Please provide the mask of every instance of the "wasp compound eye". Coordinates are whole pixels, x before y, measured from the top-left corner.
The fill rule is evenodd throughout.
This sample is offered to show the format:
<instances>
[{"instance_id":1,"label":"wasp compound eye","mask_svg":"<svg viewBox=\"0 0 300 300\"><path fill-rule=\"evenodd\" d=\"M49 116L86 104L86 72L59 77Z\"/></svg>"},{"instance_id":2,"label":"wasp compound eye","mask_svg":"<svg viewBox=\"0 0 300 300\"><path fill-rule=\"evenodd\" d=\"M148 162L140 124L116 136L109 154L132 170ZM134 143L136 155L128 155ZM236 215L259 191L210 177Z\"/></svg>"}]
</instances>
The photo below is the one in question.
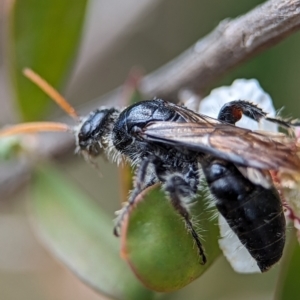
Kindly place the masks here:
<instances>
[{"instance_id":1,"label":"wasp compound eye","mask_svg":"<svg viewBox=\"0 0 300 300\"><path fill-rule=\"evenodd\" d=\"M102 145L101 146L101 142L104 136L107 131L110 121L110 116L117 110L113 109L97 109L89 114L89 115L83 122L79 130L78 135L78 145L82 151L87 150L91 155L95 156L100 154Z\"/></svg>"}]
</instances>

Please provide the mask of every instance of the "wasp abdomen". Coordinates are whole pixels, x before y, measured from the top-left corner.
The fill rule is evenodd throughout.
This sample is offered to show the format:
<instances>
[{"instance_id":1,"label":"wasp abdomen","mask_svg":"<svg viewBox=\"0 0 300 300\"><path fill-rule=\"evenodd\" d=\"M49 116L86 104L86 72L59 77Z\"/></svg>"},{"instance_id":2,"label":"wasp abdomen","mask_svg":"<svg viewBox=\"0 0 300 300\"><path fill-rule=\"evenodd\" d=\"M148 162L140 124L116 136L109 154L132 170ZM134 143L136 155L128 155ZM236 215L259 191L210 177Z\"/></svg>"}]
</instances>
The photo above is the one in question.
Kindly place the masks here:
<instances>
[{"instance_id":1,"label":"wasp abdomen","mask_svg":"<svg viewBox=\"0 0 300 300\"><path fill-rule=\"evenodd\" d=\"M226 220L231 228L235 233L257 263L262 272L267 270L281 258L285 242L285 219L280 198L275 188L266 189L261 186L254 184L243 176L234 165L225 161L217 160L213 157L202 164L205 175L211 191L215 198L217 208Z\"/></svg>"}]
</instances>

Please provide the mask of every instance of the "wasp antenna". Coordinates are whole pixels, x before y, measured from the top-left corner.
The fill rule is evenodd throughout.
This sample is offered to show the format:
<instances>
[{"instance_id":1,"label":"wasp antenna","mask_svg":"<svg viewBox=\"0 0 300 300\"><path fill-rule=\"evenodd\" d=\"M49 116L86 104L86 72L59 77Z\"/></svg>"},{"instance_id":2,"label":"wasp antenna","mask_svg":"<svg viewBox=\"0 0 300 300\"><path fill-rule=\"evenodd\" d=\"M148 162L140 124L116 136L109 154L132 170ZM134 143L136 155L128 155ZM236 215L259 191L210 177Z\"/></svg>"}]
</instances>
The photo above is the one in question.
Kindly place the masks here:
<instances>
[{"instance_id":1,"label":"wasp antenna","mask_svg":"<svg viewBox=\"0 0 300 300\"><path fill-rule=\"evenodd\" d=\"M63 132L72 131L72 128L67 125L67 124L55 122L28 122L30 123L25 123L19 124L9 127L0 130L0 137L4 137L18 134L29 133L33 133L47 131L58 131Z\"/></svg>"},{"instance_id":2,"label":"wasp antenna","mask_svg":"<svg viewBox=\"0 0 300 300\"><path fill-rule=\"evenodd\" d=\"M75 120L78 122L79 121L79 117L76 111L67 101L59 92L55 89L45 80L32 70L28 68L23 69L23 74L29 79L33 82L39 87L52 99L70 116Z\"/></svg>"}]
</instances>

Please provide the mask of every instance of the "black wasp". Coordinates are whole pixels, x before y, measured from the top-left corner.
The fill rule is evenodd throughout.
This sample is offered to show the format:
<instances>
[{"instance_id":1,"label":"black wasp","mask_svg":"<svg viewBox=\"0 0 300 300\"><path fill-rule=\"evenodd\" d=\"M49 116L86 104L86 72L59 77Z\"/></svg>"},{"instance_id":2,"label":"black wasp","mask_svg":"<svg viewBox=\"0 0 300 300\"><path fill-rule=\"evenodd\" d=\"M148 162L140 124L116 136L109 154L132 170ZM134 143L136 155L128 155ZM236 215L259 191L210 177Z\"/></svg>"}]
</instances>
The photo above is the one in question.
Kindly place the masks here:
<instances>
[{"instance_id":1,"label":"black wasp","mask_svg":"<svg viewBox=\"0 0 300 300\"><path fill-rule=\"evenodd\" d=\"M206 257L199 237L191 221L188 205L200 189L200 174L203 173L207 182L217 208L254 259L262 272L267 270L281 258L285 242L285 219L280 197L272 182L269 171L296 173L300 171L300 160L297 155L298 150L292 139L282 135L271 136L234 126L243 114L257 121L263 118L289 128L292 125L279 119L269 118L258 106L246 101L232 101L223 106L218 115L218 119L199 114L182 106L176 105L160 99L139 102L120 111L114 108L102 108L94 110L86 117L81 119L74 131L78 150L87 158L104 154L116 161L124 159L136 168L134 188L129 197L128 202L119 215L116 224L114 232L118 236L122 221L142 191L156 183L161 183L175 210L181 215L197 246L202 263L206 263ZM2 136L14 132L28 132L33 130L35 123L18 125L13 128L2 131ZM39 127L34 130L66 130L66 124L49 124L44 127L37 123ZM65 108L68 104L60 104L70 114L70 108Z\"/></svg>"}]
</instances>

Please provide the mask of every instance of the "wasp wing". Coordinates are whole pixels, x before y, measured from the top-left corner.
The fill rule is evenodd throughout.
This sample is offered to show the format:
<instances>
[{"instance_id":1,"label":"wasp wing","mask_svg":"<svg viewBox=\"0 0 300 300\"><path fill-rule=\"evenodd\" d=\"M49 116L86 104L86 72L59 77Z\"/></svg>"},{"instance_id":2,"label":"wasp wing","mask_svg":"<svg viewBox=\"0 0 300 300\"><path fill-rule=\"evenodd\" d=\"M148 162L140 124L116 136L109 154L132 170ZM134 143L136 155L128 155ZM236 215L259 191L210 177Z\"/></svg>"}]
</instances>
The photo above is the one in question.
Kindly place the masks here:
<instances>
[{"instance_id":1,"label":"wasp wing","mask_svg":"<svg viewBox=\"0 0 300 300\"><path fill-rule=\"evenodd\" d=\"M176 112L176 114L178 114L188 123L197 123L202 124L206 126L214 126L214 124L223 124L224 122L209 116L203 114L197 113L183 106L180 106L169 102L167 103L168 107L172 107Z\"/></svg>"},{"instance_id":2,"label":"wasp wing","mask_svg":"<svg viewBox=\"0 0 300 300\"><path fill-rule=\"evenodd\" d=\"M206 153L239 165L260 169L273 170L277 170L289 172L299 172L300 168L300 160L297 154L299 148L295 146L295 141L282 134L268 136L268 135L220 122L210 118L208 122L205 119L201 122L189 122L185 123L167 122L154 122L150 123L146 126L141 134L144 139L150 142L158 142L194 151Z\"/></svg>"}]
</instances>

